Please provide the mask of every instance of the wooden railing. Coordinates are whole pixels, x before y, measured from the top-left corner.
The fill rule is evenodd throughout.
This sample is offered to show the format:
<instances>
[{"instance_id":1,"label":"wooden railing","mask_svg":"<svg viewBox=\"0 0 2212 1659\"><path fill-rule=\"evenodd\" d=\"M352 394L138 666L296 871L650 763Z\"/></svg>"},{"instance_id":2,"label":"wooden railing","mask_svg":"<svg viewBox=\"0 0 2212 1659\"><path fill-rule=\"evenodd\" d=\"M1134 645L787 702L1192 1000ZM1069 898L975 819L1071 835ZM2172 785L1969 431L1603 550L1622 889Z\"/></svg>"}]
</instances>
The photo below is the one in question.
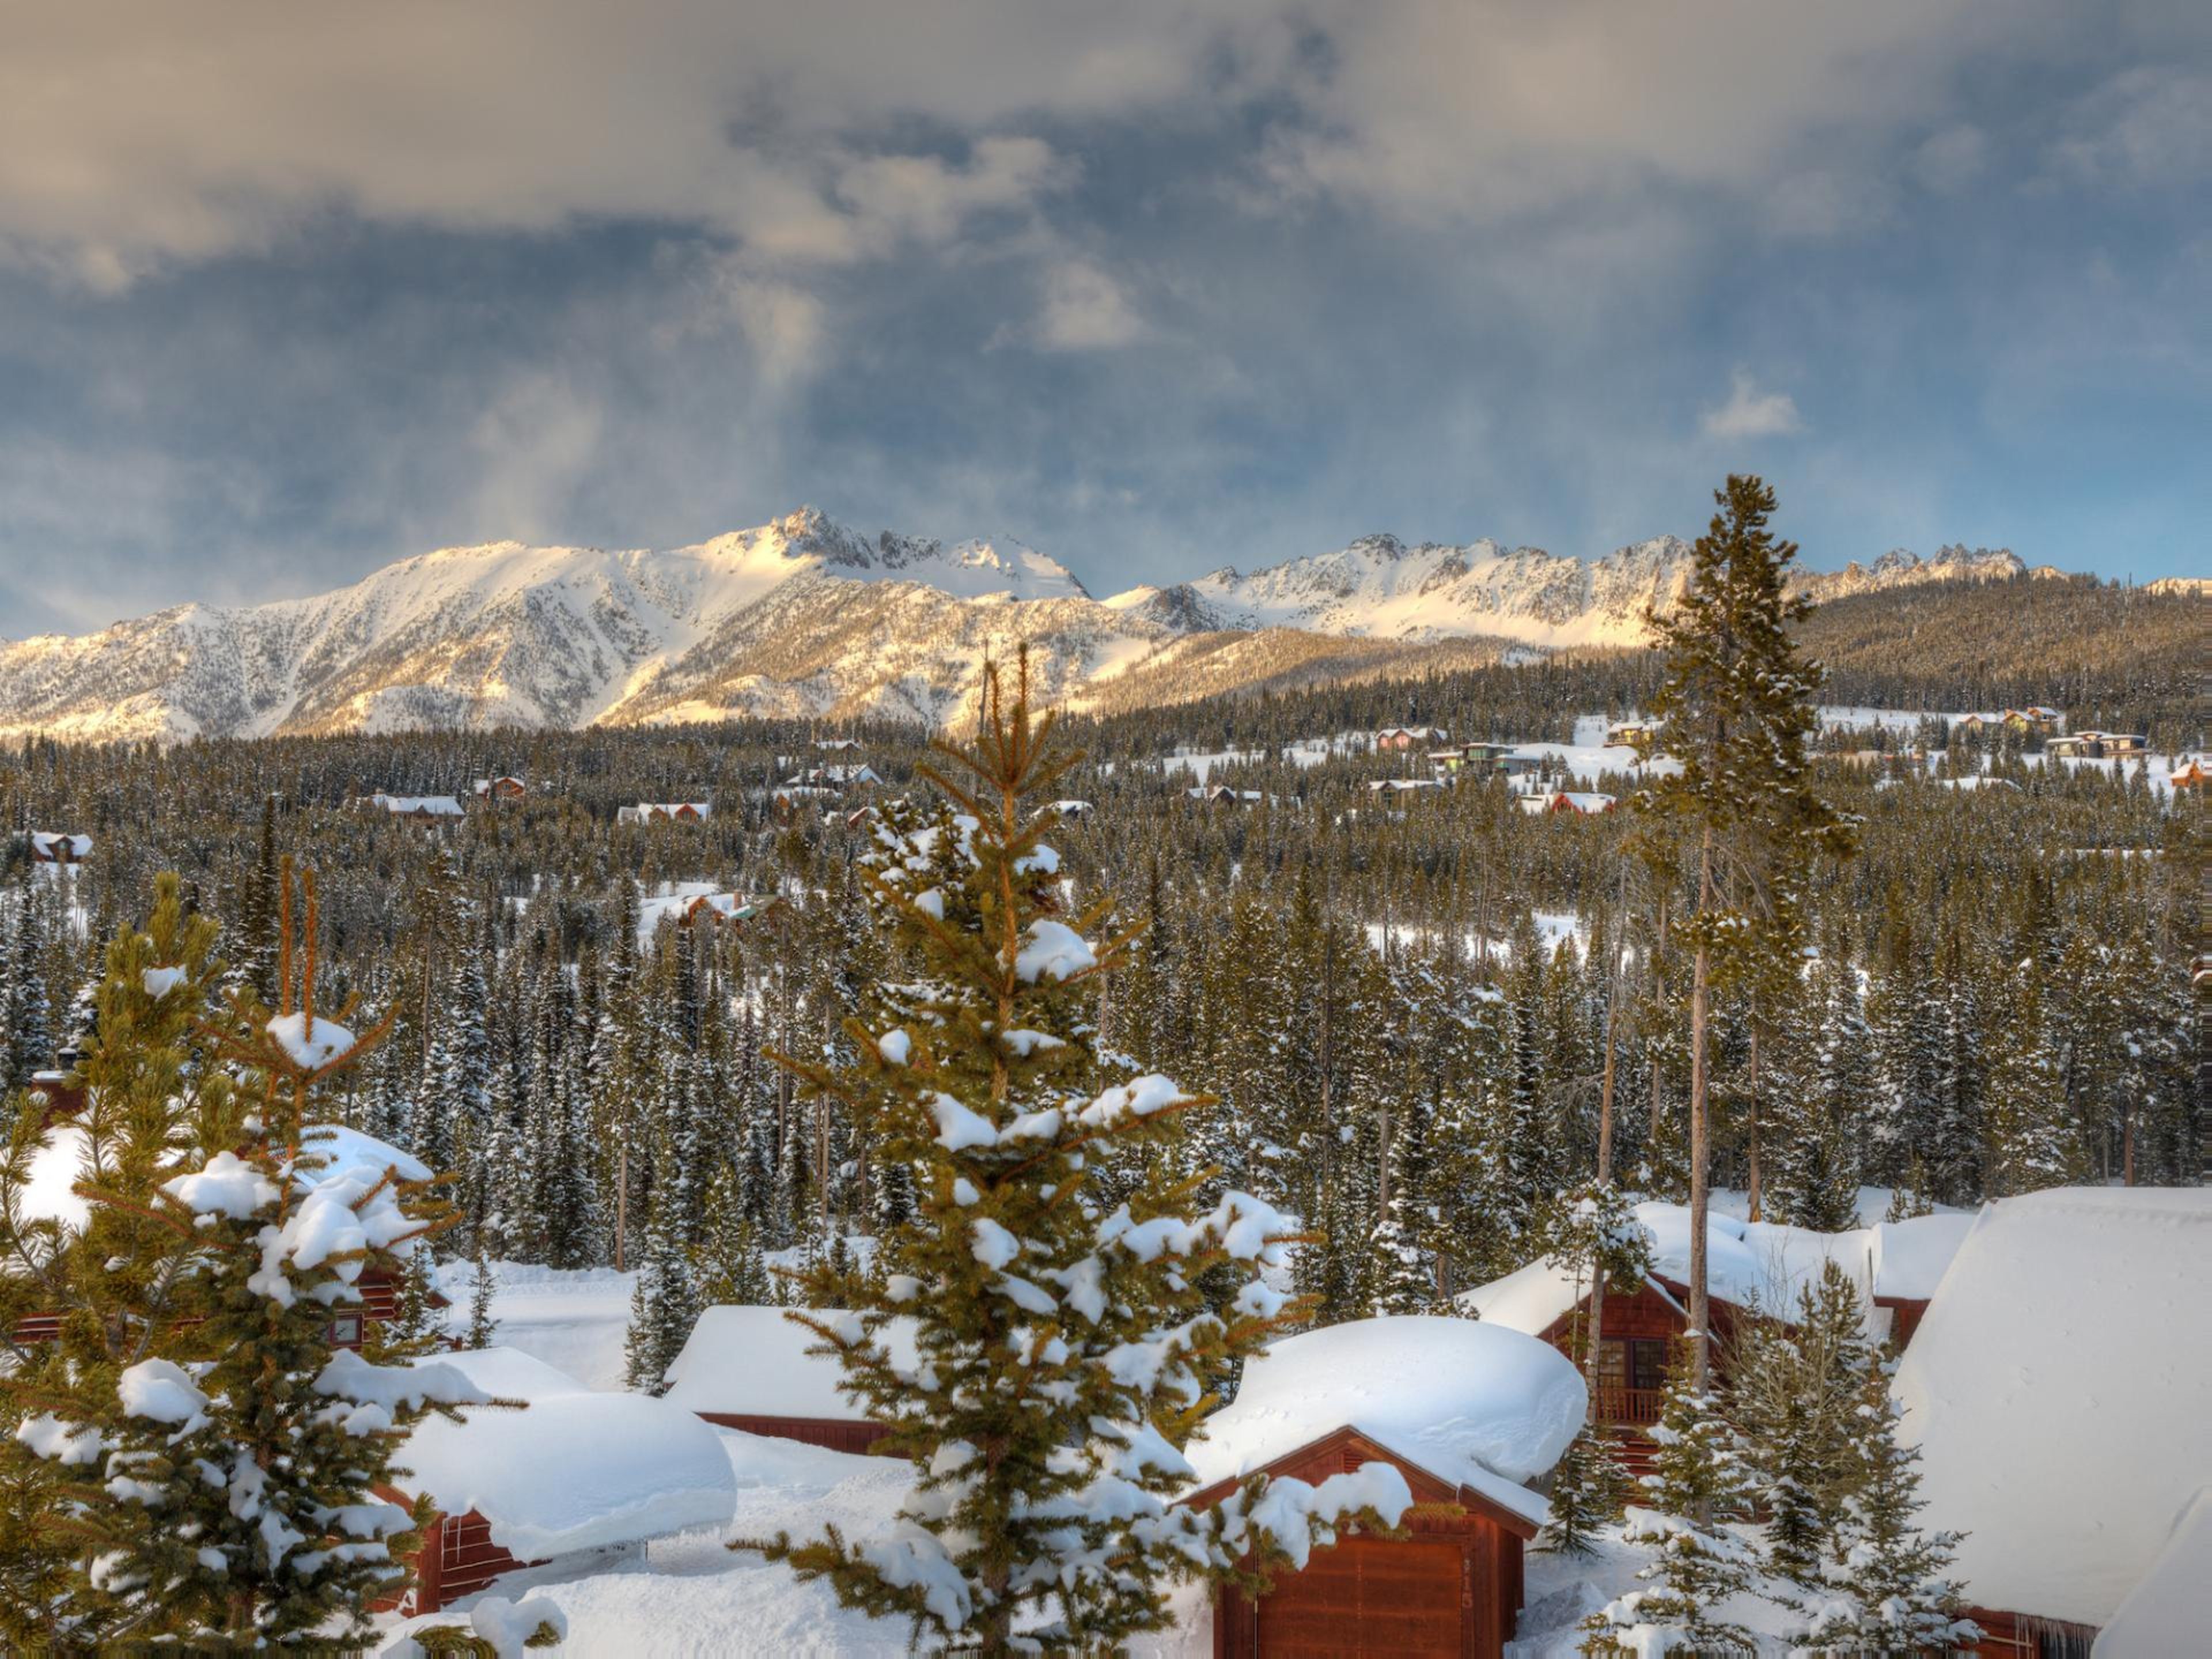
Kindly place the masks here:
<instances>
[{"instance_id":1,"label":"wooden railing","mask_svg":"<svg viewBox=\"0 0 2212 1659\"><path fill-rule=\"evenodd\" d=\"M1598 1405L1601 1419L1617 1426L1647 1427L1659 1422L1663 1401L1663 1390L1656 1389L1633 1389L1601 1384L1598 1389Z\"/></svg>"}]
</instances>

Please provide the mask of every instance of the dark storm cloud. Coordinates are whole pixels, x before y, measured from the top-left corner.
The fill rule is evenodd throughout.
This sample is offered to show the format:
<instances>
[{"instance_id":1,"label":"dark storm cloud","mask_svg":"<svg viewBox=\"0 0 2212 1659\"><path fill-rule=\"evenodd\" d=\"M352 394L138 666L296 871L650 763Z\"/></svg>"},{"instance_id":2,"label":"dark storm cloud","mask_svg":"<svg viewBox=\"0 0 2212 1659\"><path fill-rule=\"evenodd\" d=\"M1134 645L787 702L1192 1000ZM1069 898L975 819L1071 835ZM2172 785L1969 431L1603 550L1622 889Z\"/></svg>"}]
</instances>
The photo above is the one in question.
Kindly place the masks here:
<instances>
[{"instance_id":1,"label":"dark storm cloud","mask_svg":"<svg viewBox=\"0 0 2212 1659\"><path fill-rule=\"evenodd\" d=\"M2143 575L2200 566L2212 244L2204 234L2212 74L2202 8L1867 3L1855 7L1223 4L690 5L49 8L15 21L0 64L0 632L92 624L163 603L314 591L422 546L505 537L668 545L813 501L862 526L1018 535L1073 562L1095 589L1323 549L1364 531L1528 540L1579 553L1702 521L1705 490L1729 466L1767 470L1816 562L1949 539L2011 543L2030 559Z\"/></svg>"}]
</instances>

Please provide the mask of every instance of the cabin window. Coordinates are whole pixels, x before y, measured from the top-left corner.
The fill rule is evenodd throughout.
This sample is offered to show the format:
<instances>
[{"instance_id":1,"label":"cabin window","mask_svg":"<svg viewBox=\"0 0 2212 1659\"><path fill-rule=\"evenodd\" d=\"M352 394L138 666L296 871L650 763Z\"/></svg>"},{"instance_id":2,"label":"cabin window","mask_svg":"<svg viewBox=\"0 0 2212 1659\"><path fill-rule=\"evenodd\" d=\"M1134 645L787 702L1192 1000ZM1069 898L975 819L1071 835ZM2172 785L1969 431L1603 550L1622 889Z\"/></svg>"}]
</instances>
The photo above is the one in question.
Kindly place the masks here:
<instances>
[{"instance_id":1,"label":"cabin window","mask_svg":"<svg viewBox=\"0 0 2212 1659\"><path fill-rule=\"evenodd\" d=\"M362 1332L361 1317L357 1313L339 1316L331 1322L329 1340L333 1346L356 1348L361 1345Z\"/></svg>"},{"instance_id":2,"label":"cabin window","mask_svg":"<svg viewBox=\"0 0 2212 1659\"><path fill-rule=\"evenodd\" d=\"M1628 1343L1629 1352L1630 1387L1640 1390L1656 1390L1664 1388L1668 1345L1663 1340L1636 1339Z\"/></svg>"}]
</instances>

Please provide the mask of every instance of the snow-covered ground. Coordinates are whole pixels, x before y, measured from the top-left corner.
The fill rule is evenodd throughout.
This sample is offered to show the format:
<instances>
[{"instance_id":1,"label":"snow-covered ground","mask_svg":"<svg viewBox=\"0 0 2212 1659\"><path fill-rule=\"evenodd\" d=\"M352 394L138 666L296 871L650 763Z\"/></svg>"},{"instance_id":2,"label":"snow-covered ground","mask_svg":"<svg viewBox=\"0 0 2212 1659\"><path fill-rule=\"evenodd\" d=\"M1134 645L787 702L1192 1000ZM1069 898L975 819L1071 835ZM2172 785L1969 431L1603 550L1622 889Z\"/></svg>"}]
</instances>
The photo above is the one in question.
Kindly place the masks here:
<instances>
[{"instance_id":1,"label":"snow-covered ground","mask_svg":"<svg viewBox=\"0 0 2212 1659\"><path fill-rule=\"evenodd\" d=\"M1504 1647L1507 1659L1577 1659L1584 1636L1580 1621L1617 1598L1643 1588L1634 1577L1650 1553L1610 1536L1600 1539L1589 1555L1570 1555L1531 1550L1525 1556L1525 1605L1519 1620L1516 1638ZM1740 1595L1717 1605L1712 1616L1742 1626L1757 1638L1759 1659L1775 1659L1791 1651L1785 1636L1793 1616L1789 1609L1760 1595ZM1735 1528L1748 1542L1756 1543L1756 1529Z\"/></svg>"},{"instance_id":2,"label":"snow-covered ground","mask_svg":"<svg viewBox=\"0 0 2212 1659\"><path fill-rule=\"evenodd\" d=\"M1571 939L1578 954L1587 948L1587 928L1577 912L1537 910L1532 913L1547 954L1554 953L1562 940ZM1393 923L1370 922L1364 926L1370 947L1380 954L1390 942L1401 949L1432 944L1438 936L1436 929ZM1510 939L1503 937L1492 937L1488 951L1493 960L1510 960ZM1470 959L1479 954L1480 938L1472 929L1462 937L1462 947Z\"/></svg>"},{"instance_id":3,"label":"snow-covered ground","mask_svg":"<svg viewBox=\"0 0 2212 1659\"><path fill-rule=\"evenodd\" d=\"M599 1390L618 1390L623 1387L625 1342L636 1274L605 1268L566 1271L538 1266L496 1261L490 1264L495 1280L492 1306L496 1342L543 1361ZM451 1304L447 1315L448 1329L465 1330L475 1274L471 1264L447 1263L440 1271L441 1289Z\"/></svg>"}]
</instances>

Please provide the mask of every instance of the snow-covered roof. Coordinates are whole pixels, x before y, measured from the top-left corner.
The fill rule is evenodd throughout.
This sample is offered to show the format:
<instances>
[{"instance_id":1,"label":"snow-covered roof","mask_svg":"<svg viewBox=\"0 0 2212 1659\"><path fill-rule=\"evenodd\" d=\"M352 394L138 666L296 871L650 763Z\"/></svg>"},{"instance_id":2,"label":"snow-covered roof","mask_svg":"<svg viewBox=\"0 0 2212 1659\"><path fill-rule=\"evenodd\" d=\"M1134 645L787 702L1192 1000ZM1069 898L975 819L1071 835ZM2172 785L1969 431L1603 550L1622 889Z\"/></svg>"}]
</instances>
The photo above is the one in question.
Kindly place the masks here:
<instances>
[{"instance_id":1,"label":"snow-covered roof","mask_svg":"<svg viewBox=\"0 0 2212 1659\"><path fill-rule=\"evenodd\" d=\"M1894 1222L1884 1221L1873 1228L1874 1293L1876 1297L1927 1301L1932 1296L1977 1217L1972 1212L1938 1212Z\"/></svg>"},{"instance_id":2,"label":"snow-covered roof","mask_svg":"<svg viewBox=\"0 0 2212 1659\"><path fill-rule=\"evenodd\" d=\"M402 796L379 793L372 797L373 804L390 813L397 815L422 815L436 817L462 816L465 811L458 799L450 795Z\"/></svg>"},{"instance_id":3,"label":"snow-covered roof","mask_svg":"<svg viewBox=\"0 0 2212 1659\"><path fill-rule=\"evenodd\" d=\"M1235 1401L1210 1418L1186 1451L1200 1487L1255 1471L1341 1428L1351 1427L1397 1456L1453 1486L1464 1485L1533 1522L1547 1517L1546 1501L1522 1484L1550 1470L1581 1426L1588 1407L1584 1384L1572 1364L1552 1346L1501 1325L1445 1316L1401 1316L1356 1321L1284 1337L1249 1364Z\"/></svg>"},{"instance_id":4,"label":"snow-covered roof","mask_svg":"<svg viewBox=\"0 0 2212 1659\"><path fill-rule=\"evenodd\" d=\"M1708 1216L1708 1288L1713 1297L1786 1319L1795 1311L1799 1290L1818 1279L1825 1262L1833 1261L1872 1295L1919 1300L1930 1297L1974 1217L1948 1212L1830 1234L1774 1224L1749 1222L1714 1211ZM1546 1259L1462 1294L1459 1300L1485 1322L1540 1335L1572 1307L1589 1287ZM1678 1285L1688 1283L1691 1232L1687 1206L1654 1200L1637 1205L1633 1212L1650 1238L1653 1276Z\"/></svg>"},{"instance_id":5,"label":"snow-covered roof","mask_svg":"<svg viewBox=\"0 0 2212 1659\"><path fill-rule=\"evenodd\" d=\"M703 1310L683 1350L665 1373L671 1385L663 1398L691 1412L864 1421L863 1408L839 1391L844 1368L833 1358L805 1352L821 1340L813 1331L788 1318L782 1309L751 1305L716 1305ZM916 1362L913 1323L899 1319L884 1328L883 1339L896 1364L911 1368Z\"/></svg>"},{"instance_id":6,"label":"snow-covered roof","mask_svg":"<svg viewBox=\"0 0 2212 1659\"><path fill-rule=\"evenodd\" d=\"M1985 1208L1963 1241L1900 1364L1894 1385L1908 1435L1922 1447L1926 1526L1964 1530L1955 1566L1972 1602L1986 1607L2096 1626L2108 1622L2166 1547L2172 1522L2206 1480L2205 1435L2212 1416L2212 1335L2204 1319L2212 1274L2212 1188L2060 1188L2005 1200Z\"/></svg>"},{"instance_id":7,"label":"snow-covered roof","mask_svg":"<svg viewBox=\"0 0 2212 1659\"><path fill-rule=\"evenodd\" d=\"M487 1520L492 1542L522 1559L532 1560L728 1523L735 1505L735 1478L714 1429L682 1407L643 1395L594 1392L568 1375L515 1350L496 1347L435 1355L433 1363L453 1366L495 1398L526 1401L523 1410L471 1407L459 1422L433 1416L416 1425L396 1459L410 1474L402 1484L449 1514L479 1513Z\"/></svg>"},{"instance_id":8,"label":"snow-covered roof","mask_svg":"<svg viewBox=\"0 0 2212 1659\"><path fill-rule=\"evenodd\" d=\"M2199 1489L2178 1518L2157 1560L2100 1632L2093 1649L2093 1659L2162 1659L2201 1650L2207 1638L2207 1585L2212 1585L2212 1486Z\"/></svg>"},{"instance_id":9,"label":"snow-covered roof","mask_svg":"<svg viewBox=\"0 0 2212 1659\"><path fill-rule=\"evenodd\" d=\"M43 858L52 859L59 850L73 859L81 859L89 855L93 848L93 838L87 835L62 832L31 831L29 839L35 854Z\"/></svg>"}]
</instances>

